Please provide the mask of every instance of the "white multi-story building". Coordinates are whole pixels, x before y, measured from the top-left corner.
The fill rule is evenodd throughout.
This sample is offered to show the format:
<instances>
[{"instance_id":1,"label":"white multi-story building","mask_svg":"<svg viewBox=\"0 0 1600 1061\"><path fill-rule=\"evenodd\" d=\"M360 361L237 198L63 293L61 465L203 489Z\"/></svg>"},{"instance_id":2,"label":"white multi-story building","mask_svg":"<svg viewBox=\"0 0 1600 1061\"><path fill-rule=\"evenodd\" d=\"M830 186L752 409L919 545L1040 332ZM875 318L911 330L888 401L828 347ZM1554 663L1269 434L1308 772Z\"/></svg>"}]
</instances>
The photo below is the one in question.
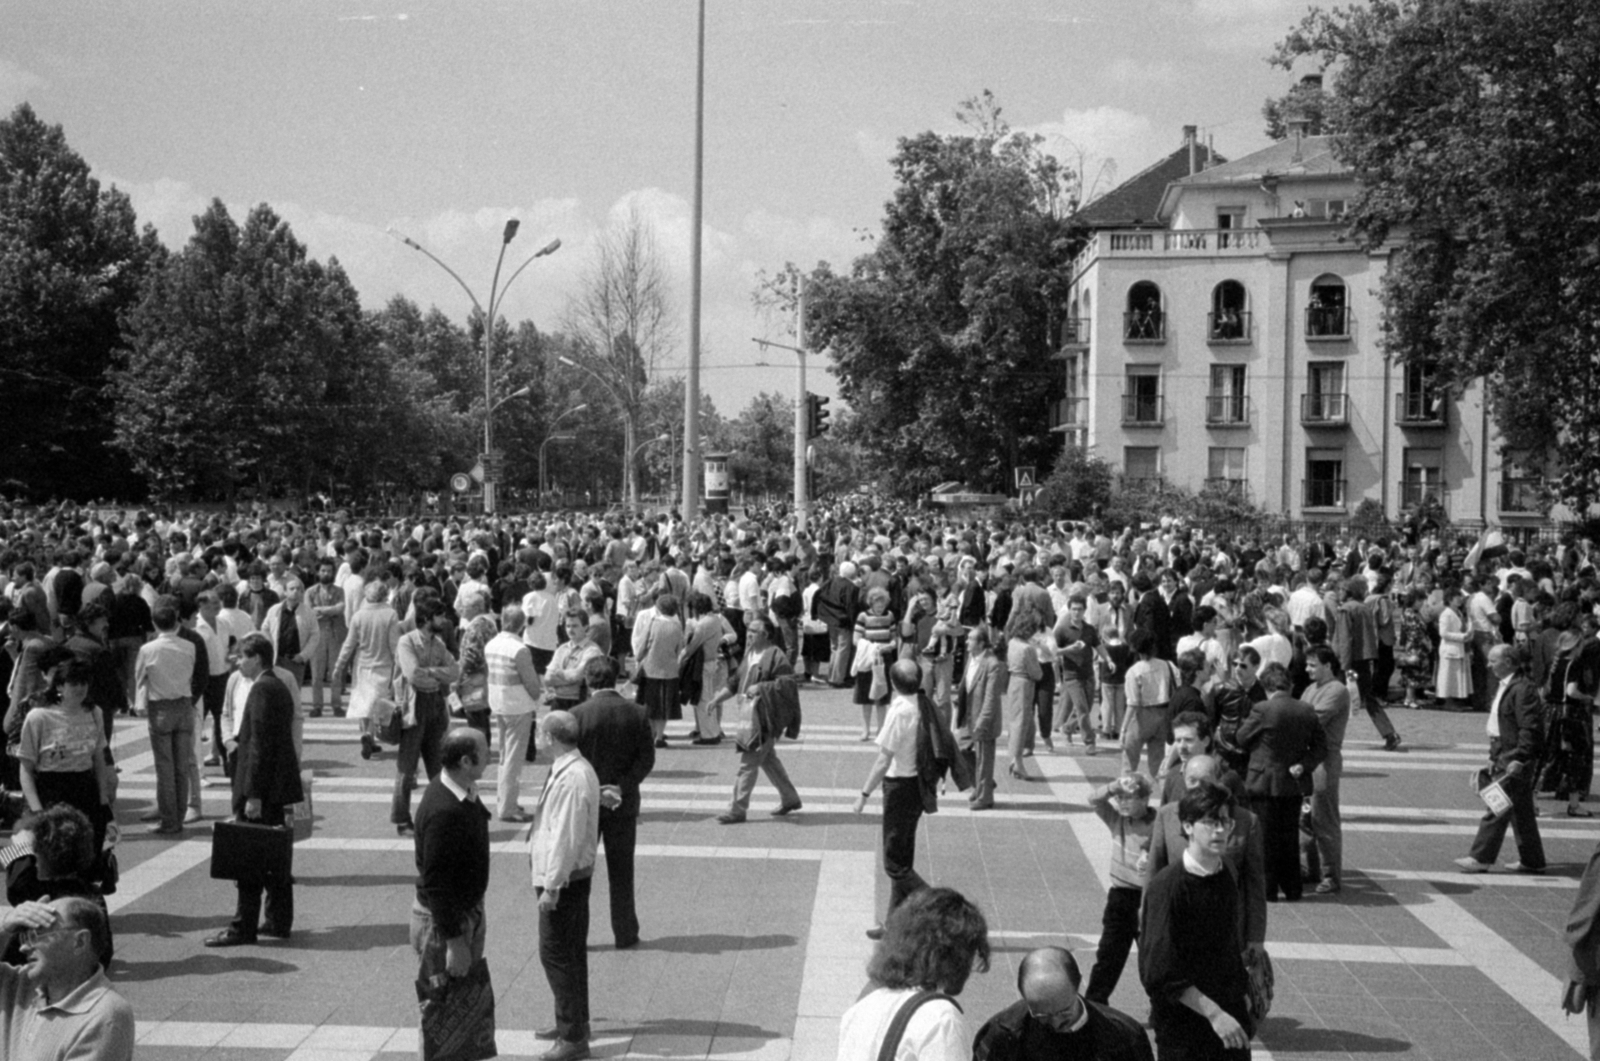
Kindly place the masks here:
<instances>
[{"instance_id":1,"label":"white multi-story building","mask_svg":"<svg viewBox=\"0 0 1600 1061\"><path fill-rule=\"evenodd\" d=\"M1233 162L1214 159L1187 126L1185 146L1081 211L1092 233L1077 260L1058 355L1066 364L1066 398L1053 410L1052 427L1113 465L1129 480L1156 479L1196 490L1209 483L1241 491L1264 510L1297 519L1344 518L1364 499L1376 499L1391 518L1424 500L1437 502L1451 521L1534 521L1532 480L1503 460L1477 384L1457 396L1435 389L1424 366L1395 362L1381 347L1383 313L1378 291L1391 248L1366 249L1345 235L1341 215L1358 190L1354 173L1334 157L1330 137L1311 136L1296 122L1289 138Z\"/></svg>"}]
</instances>

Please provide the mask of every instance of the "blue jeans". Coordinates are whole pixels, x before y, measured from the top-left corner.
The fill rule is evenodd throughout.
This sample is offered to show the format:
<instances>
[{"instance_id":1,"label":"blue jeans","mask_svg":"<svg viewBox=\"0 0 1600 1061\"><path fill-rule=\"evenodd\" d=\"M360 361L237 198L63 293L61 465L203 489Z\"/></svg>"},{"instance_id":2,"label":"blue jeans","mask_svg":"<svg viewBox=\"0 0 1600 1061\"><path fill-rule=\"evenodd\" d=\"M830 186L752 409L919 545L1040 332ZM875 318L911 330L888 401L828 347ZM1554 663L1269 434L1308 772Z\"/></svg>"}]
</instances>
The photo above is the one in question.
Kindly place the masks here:
<instances>
[{"instance_id":1,"label":"blue jeans","mask_svg":"<svg viewBox=\"0 0 1600 1061\"><path fill-rule=\"evenodd\" d=\"M192 700L186 698L149 701L148 731L157 779L157 807L160 817L160 825L165 829L181 829L189 794L188 790L191 773L195 768L193 753L195 722L195 708Z\"/></svg>"}]
</instances>

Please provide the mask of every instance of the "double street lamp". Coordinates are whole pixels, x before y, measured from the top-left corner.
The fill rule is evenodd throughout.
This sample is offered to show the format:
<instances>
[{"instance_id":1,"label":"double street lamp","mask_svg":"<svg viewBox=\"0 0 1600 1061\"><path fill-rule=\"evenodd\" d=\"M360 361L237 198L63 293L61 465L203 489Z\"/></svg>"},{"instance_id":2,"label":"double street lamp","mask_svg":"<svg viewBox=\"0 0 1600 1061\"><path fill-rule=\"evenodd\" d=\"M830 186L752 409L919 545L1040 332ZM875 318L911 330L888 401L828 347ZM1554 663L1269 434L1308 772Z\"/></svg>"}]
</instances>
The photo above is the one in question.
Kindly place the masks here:
<instances>
[{"instance_id":1,"label":"double street lamp","mask_svg":"<svg viewBox=\"0 0 1600 1061\"><path fill-rule=\"evenodd\" d=\"M492 367L496 317L506 291L528 265L537 259L553 253L561 246L561 239L552 240L524 260L502 286L500 282L500 274L507 247L518 232L520 220L508 219L504 226L501 245L490 287L487 313L472 290L450 266L422 245L391 227L386 232L411 248L423 254L447 272L466 293L485 321L484 354L484 459L483 506L486 516L495 512L495 486L500 471L493 447L492 414L504 401L526 392L528 387L498 402L494 401Z\"/></svg>"}]
</instances>

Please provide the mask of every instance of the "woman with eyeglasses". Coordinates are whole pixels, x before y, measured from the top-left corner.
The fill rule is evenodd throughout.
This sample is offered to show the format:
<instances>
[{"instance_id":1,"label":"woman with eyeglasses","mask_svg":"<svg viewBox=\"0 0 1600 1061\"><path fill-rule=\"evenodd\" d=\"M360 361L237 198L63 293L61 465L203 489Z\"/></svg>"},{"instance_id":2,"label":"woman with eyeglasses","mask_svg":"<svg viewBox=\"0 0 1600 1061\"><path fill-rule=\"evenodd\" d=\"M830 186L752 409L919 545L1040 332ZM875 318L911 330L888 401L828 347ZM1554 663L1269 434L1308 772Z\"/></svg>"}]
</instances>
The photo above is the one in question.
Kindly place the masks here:
<instances>
[{"instance_id":1,"label":"woman with eyeglasses","mask_svg":"<svg viewBox=\"0 0 1600 1061\"><path fill-rule=\"evenodd\" d=\"M1188 842L1181 858L1154 875L1146 886L1139 950L1140 976L1151 1001L1150 1023L1154 1031L1158 1058L1181 1057L1190 1061L1246 1061L1254 1028L1246 1003L1248 981L1237 931L1239 898L1237 885L1223 858L1234 823L1234 798L1226 786L1203 780L1178 802L1178 817Z\"/></svg>"}]
</instances>

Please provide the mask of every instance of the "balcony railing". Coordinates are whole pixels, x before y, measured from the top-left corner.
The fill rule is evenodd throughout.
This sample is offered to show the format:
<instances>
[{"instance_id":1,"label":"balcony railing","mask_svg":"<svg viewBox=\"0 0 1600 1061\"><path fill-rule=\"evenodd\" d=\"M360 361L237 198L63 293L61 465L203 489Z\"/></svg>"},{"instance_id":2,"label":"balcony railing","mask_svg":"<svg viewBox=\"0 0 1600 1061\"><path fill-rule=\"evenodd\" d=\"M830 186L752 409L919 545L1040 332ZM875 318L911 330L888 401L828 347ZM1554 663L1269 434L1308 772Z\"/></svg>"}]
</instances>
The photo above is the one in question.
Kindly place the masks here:
<instances>
[{"instance_id":1,"label":"balcony railing","mask_svg":"<svg viewBox=\"0 0 1600 1061\"><path fill-rule=\"evenodd\" d=\"M1164 476L1157 474L1131 473L1124 473L1119 478L1119 485L1122 490L1139 489L1155 492L1161 492L1167 490L1169 485Z\"/></svg>"},{"instance_id":2,"label":"balcony railing","mask_svg":"<svg viewBox=\"0 0 1600 1061\"><path fill-rule=\"evenodd\" d=\"M1211 426L1242 426L1248 424L1250 410L1249 397L1241 394L1226 394L1222 395L1207 395L1206 400L1206 423Z\"/></svg>"},{"instance_id":3,"label":"balcony railing","mask_svg":"<svg viewBox=\"0 0 1600 1061\"><path fill-rule=\"evenodd\" d=\"M1396 395L1396 422L1399 426L1416 427L1443 427L1446 423L1446 404L1443 392L1435 390L1402 391Z\"/></svg>"},{"instance_id":4,"label":"balcony railing","mask_svg":"<svg viewBox=\"0 0 1600 1061\"><path fill-rule=\"evenodd\" d=\"M1448 493L1442 483L1409 479L1400 482L1400 502L1403 508L1430 506L1447 509Z\"/></svg>"},{"instance_id":5,"label":"balcony railing","mask_svg":"<svg viewBox=\"0 0 1600 1061\"><path fill-rule=\"evenodd\" d=\"M1165 343L1165 314L1160 310L1133 310L1124 313L1124 340L1128 343Z\"/></svg>"},{"instance_id":6,"label":"balcony railing","mask_svg":"<svg viewBox=\"0 0 1600 1061\"><path fill-rule=\"evenodd\" d=\"M1499 495L1499 510L1503 513L1519 513L1542 514L1545 508L1544 483L1541 477L1534 476L1502 478Z\"/></svg>"},{"instance_id":7,"label":"balcony railing","mask_svg":"<svg viewBox=\"0 0 1600 1061\"><path fill-rule=\"evenodd\" d=\"M1341 393L1307 393L1301 395L1301 421L1305 426L1338 427L1348 426L1348 395Z\"/></svg>"},{"instance_id":8,"label":"balcony railing","mask_svg":"<svg viewBox=\"0 0 1600 1061\"><path fill-rule=\"evenodd\" d=\"M1214 344L1239 343L1250 343L1252 336L1251 312L1247 311L1226 311L1220 314L1214 312L1207 314L1207 341Z\"/></svg>"},{"instance_id":9,"label":"balcony railing","mask_svg":"<svg viewBox=\"0 0 1600 1061\"><path fill-rule=\"evenodd\" d=\"M1164 407L1163 398L1158 395L1132 394L1123 396L1122 415L1123 426L1145 426L1158 427L1164 423Z\"/></svg>"},{"instance_id":10,"label":"balcony railing","mask_svg":"<svg viewBox=\"0 0 1600 1061\"><path fill-rule=\"evenodd\" d=\"M1075 347L1083 347L1089 345L1090 323L1089 318L1069 317L1062 322L1060 338L1060 344L1062 348Z\"/></svg>"},{"instance_id":11,"label":"balcony railing","mask_svg":"<svg viewBox=\"0 0 1600 1061\"><path fill-rule=\"evenodd\" d=\"M1349 328L1351 321L1348 308L1340 306L1308 306L1306 310L1306 337L1313 340L1324 339L1348 339L1350 334Z\"/></svg>"},{"instance_id":12,"label":"balcony railing","mask_svg":"<svg viewBox=\"0 0 1600 1061\"><path fill-rule=\"evenodd\" d=\"M1208 477L1204 482L1205 487L1212 492L1230 495L1242 499L1248 499L1249 494L1248 481L1242 478L1216 477Z\"/></svg>"},{"instance_id":13,"label":"balcony railing","mask_svg":"<svg viewBox=\"0 0 1600 1061\"><path fill-rule=\"evenodd\" d=\"M1302 508L1307 509L1344 509L1346 505L1346 481L1342 479L1305 479L1303 483Z\"/></svg>"},{"instance_id":14,"label":"balcony railing","mask_svg":"<svg viewBox=\"0 0 1600 1061\"><path fill-rule=\"evenodd\" d=\"M1050 403L1050 430L1072 430L1087 427L1087 399L1082 397L1066 398Z\"/></svg>"}]
</instances>

